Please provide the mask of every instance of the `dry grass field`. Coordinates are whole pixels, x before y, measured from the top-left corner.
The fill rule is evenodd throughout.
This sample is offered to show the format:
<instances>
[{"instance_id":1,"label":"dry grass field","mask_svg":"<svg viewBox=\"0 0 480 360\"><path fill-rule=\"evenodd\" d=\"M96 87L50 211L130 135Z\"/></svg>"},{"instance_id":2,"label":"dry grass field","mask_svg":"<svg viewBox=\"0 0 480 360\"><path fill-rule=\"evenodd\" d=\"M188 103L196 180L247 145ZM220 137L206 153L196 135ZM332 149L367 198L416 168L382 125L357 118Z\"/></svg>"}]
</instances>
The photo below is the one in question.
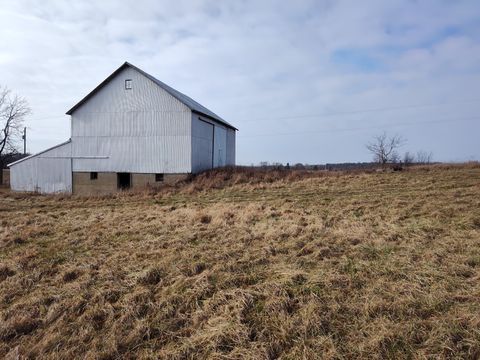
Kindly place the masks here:
<instances>
[{"instance_id":1,"label":"dry grass field","mask_svg":"<svg viewBox=\"0 0 480 360\"><path fill-rule=\"evenodd\" d=\"M221 171L205 174L179 187L94 198L13 194L0 190L0 358L115 358L221 359L472 358L480 358L480 165L435 166L390 173L320 173Z\"/></svg>"}]
</instances>

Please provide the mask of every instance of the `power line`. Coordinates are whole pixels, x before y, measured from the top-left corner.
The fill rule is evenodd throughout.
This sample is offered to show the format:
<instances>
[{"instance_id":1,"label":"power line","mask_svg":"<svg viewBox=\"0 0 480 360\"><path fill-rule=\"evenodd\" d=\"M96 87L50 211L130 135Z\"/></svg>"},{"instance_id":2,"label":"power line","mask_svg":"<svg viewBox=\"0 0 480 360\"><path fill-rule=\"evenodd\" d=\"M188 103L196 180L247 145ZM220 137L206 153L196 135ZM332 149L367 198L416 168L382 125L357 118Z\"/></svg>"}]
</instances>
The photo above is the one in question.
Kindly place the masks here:
<instances>
[{"instance_id":1,"label":"power line","mask_svg":"<svg viewBox=\"0 0 480 360\"><path fill-rule=\"evenodd\" d=\"M363 113L388 111L395 110L412 109L417 108L432 107L467 104L472 103L480 103L480 99L473 99L467 101L452 103L448 103L436 104L432 103L428 104L421 104L398 106L387 107L364 109L360 109L349 111L344 111L315 114L304 115L286 116L280 117L264 118L248 119L241 121L244 122L264 121L283 120L295 119L310 118L314 118L334 116L341 115L347 115Z\"/></svg>"},{"instance_id":2,"label":"power line","mask_svg":"<svg viewBox=\"0 0 480 360\"><path fill-rule=\"evenodd\" d=\"M355 127L336 129L330 129L307 131L276 133L253 134L249 135L238 135L239 138L268 137L277 136L303 135L308 134L330 133L341 132L358 131L365 130L382 128L388 128L400 126L421 125L425 124L440 123L445 123L459 121L480 120L480 117L465 117L461 118L453 118L433 120L428 121L412 122L399 122L382 125L378 125L365 127ZM29 130L36 132L41 131L31 127L28 127ZM56 133L56 135L63 135L63 133Z\"/></svg>"},{"instance_id":3,"label":"power line","mask_svg":"<svg viewBox=\"0 0 480 360\"><path fill-rule=\"evenodd\" d=\"M435 120L418 122L405 122L382 125L363 127L348 128L338 129L306 131L299 132L277 133L271 133L247 135L240 135L237 137L241 138L260 137L279 136L302 135L309 134L328 133L341 132L356 131L373 129L394 127L398 126L411 125L419 125L435 123L445 123L458 121L475 120L479 120L480 117L465 117L463 118L455 118Z\"/></svg>"},{"instance_id":4,"label":"power line","mask_svg":"<svg viewBox=\"0 0 480 360\"><path fill-rule=\"evenodd\" d=\"M63 118L67 115L62 115L60 116L50 116L41 118L27 119L26 118L26 122L31 122L46 120L59 118Z\"/></svg>"},{"instance_id":5,"label":"power line","mask_svg":"<svg viewBox=\"0 0 480 360\"><path fill-rule=\"evenodd\" d=\"M480 117L465 117L463 118L455 118L426 121L416 122L400 122L374 126L362 127L356 127L337 129L329 129L308 131L277 133L270 133L246 135L239 135L238 138L266 137L279 136L303 135L307 134L330 133L356 131L381 128L387 128L399 126L419 125L435 123L440 123L470 120L478 120ZM476 102L480 100L471 100L460 103L454 103L413 105L393 107L386 107L382 108L358 110L346 112L342 112L314 115L308 115L284 117L271 118L267 120L275 120L303 118L339 115L391 110L395 110L411 108L427 107L471 103ZM54 117L37 118L36 120L64 117L65 115ZM130 111L135 113L146 112L144 111ZM158 112L177 112L175 111L155 111ZM117 112L98 112L101 113L119 113ZM32 131L36 130L29 127Z\"/></svg>"}]
</instances>

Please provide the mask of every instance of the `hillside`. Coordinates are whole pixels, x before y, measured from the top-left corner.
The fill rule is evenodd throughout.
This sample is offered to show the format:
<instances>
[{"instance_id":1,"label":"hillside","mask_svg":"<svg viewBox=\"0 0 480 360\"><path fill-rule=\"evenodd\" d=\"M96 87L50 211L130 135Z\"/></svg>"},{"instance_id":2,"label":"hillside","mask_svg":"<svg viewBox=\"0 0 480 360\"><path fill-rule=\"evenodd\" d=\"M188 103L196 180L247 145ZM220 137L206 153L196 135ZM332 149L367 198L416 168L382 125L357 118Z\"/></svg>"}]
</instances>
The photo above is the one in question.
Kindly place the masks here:
<instances>
[{"instance_id":1,"label":"hillside","mask_svg":"<svg viewBox=\"0 0 480 360\"><path fill-rule=\"evenodd\" d=\"M205 174L177 188L96 198L15 194L0 191L0 357L101 358L245 359L350 358L480 358L480 165L424 167L396 173L339 173L217 172Z\"/></svg>"}]
</instances>

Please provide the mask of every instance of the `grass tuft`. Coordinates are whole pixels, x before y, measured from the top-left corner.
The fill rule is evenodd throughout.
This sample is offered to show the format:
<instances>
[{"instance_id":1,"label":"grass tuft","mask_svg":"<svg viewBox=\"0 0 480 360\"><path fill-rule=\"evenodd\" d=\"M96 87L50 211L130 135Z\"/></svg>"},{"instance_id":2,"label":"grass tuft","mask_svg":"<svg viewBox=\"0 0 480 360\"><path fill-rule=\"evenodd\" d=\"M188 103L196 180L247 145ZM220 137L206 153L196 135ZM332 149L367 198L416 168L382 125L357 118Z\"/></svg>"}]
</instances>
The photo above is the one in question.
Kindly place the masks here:
<instances>
[{"instance_id":1,"label":"grass tuft","mask_svg":"<svg viewBox=\"0 0 480 360\"><path fill-rule=\"evenodd\" d=\"M145 272L147 273L139 279L139 283L145 285L156 285L162 281L162 280L165 276L165 272L162 268L154 267Z\"/></svg>"},{"instance_id":2,"label":"grass tuft","mask_svg":"<svg viewBox=\"0 0 480 360\"><path fill-rule=\"evenodd\" d=\"M80 276L80 272L76 270L70 270L66 272L65 272L62 278L64 282L71 282L75 280Z\"/></svg>"}]
</instances>

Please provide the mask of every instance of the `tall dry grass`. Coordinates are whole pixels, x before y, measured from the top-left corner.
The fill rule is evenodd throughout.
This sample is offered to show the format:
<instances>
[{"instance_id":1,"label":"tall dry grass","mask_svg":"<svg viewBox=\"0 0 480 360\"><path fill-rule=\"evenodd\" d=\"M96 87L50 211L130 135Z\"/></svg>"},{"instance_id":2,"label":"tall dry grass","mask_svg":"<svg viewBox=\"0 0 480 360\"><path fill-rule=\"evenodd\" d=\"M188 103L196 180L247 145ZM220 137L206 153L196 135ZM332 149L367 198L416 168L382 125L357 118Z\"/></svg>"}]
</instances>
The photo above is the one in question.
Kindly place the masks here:
<instances>
[{"instance_id":1,"label":"tall dry grass","mask_svg":"<svg viewBox=\"0 0 480 360\"><path fill-rule=\"evenodd\" d=\"M361 173L255 172L234 169L203 174L177 187L93 198L0 193L0 357L97 358L233 359L396 358L479 358L480 350L480 166L423 167L400 173Z\"/></svg>"}]
</instances>

